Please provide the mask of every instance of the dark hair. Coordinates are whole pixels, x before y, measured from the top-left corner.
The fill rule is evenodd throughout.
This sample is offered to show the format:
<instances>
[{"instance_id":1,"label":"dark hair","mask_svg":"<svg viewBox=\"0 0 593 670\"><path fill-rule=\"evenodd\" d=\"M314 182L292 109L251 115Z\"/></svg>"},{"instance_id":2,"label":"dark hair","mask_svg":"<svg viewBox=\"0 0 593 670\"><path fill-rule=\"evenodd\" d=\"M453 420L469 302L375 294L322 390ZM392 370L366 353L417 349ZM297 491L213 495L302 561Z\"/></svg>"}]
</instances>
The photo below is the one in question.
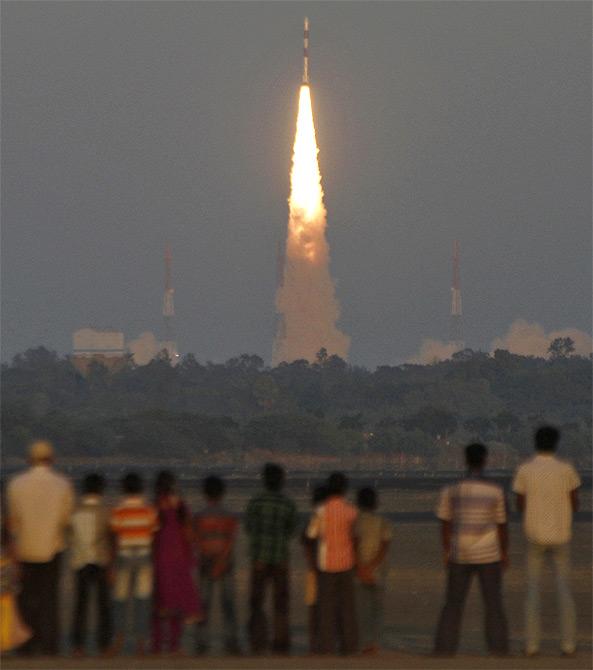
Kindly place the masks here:
<instances>
[{"instance_id":1,"label":"dark hair","mask_svg":"<svg viewBox=\"0 0 593 670\"><path fill-rule=\"evenodd\" d=\"M328 495L341 495L345 494L348 488L348 479L343 473L339 472L333 472L328 478L327 483Z\"/></svg>"},{"instance_id":2,"label":"dark hair","mask_svg":"<svg viewBox=\"0 0 593 670\"><path fill-rule=\"evenodd\" d=\"M204 479L202 490L206 498L210 500L218 500L223 497L226 489L226 486L223 480L217 476L209 476Z\"/></svg>"},{"instance_id":3,"label":"dark hair","mask_svg":"<svg viewBox=\"0 0 593 670\"><path fill-rule=\"evenodd\" d=\"M264 467L262 475L263 477L265 488L271 491L276 492L281 490L284 484L285 474L284 470L280 465L273 463L267 463Z\"/></svg>"},{"instance_id":4,"label":"dark hair","mask_svg":"<svg viewBox=\"0 0 593 670\"><path fill-rule=\"evenodd\" d=\"M486 446L480 443L473 443L465 447L465 460L469 468L482 468L487 460L488 450Z\"/></svg>"},{"instance_id":5,"label":"dark hair","mask_svg":"<svg viewBox=\"0 0 593 670\"><path fill-rule=\"evenodd\" d=\"M378 502L377 497L377 493L375 489L370 487L366 487L359 489L357 495L357 503L358 507L362 509L371 511L376 509Z\"/></svg>"},{"instance_id":6,"label":"dark hair","mask_svg":"<svg viewBox=\"0 0 593 670\"><path fill-rule=\"evenodd\" d=\"M176 477L171 471L165 470L161 470L157 475L155 482L155 496L157 499L161 496L165 496L173 494L176 488Z\"/></svg>"},{"instance_id":7,"label":"dark hair","mask_svg":"<svg viewBox=\"0 0 593 670\"><path fill-rule=\"evenodd\" d=\"M106 482L105 478L101 475L97 473L88 473L84 478L82 484L82 494L93 494L102 495L106 487Z\"/></svg>"},{"instance_id":8,"label":"dark hair","mask_svg":"<svg viewBox=\"0 0 593 670\"><path fill-rule=\"evenodd\" d=\"M141 476L134 472L129 472L122 478L121 483L121 488L124 494L139 494L143 492L144 488L144 482Z\"/></svg>"},{"instance_id":9,"label":"dark hair","mask_svg":"<svg viewBox=\"0 0 593 670\"><path fill-rule=\"evenodd\" d=\"M553 452L556 450L560 437L560 431L556 428L549 425L539 427L535 434L535 447L537 451L544 452Z\"/></svg>"},{"instance_id":10,"label":"dark hair","mask_svg":"<svg viewBox=\"0 0 593 670\"><path fill-rule=\"evenodd\" d=\"M311 498L312 505L316 505L322 502L327 498L328 494L327 486L323 485L319 485L314 488L312 494L312 500Z\"/></svg>"}]
</instances>

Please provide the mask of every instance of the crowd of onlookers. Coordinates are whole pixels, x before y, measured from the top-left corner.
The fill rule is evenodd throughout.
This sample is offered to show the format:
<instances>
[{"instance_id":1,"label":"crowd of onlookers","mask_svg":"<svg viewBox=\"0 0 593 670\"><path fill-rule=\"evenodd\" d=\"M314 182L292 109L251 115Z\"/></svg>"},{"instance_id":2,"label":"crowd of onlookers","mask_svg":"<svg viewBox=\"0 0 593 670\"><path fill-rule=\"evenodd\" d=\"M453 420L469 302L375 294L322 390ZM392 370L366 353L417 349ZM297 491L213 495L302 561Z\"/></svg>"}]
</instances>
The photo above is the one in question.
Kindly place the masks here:
<instances>
[{"instance_id":1,"label":"crowd of onlookers","mask_svg":"<svg viewBox=\"0 0 593 670\"><path fill-rule=\"evenodd\" d=\"M105 503L106 480L97 473L86 475L77 501L70 481L54 469L54 449L48 441L35 441L29 449L30 468L9 480L2 526L1 649L26 654L56 655L60 650L60 576L66 548L74 575L74 608L70 638L73 655L88 654L87 626L90 606L94 602L95 648L102 654L176 652L182 654L206 654L210 649L209 621L215 597L220 599L226 653L287 654L291 651L290 602L291 540L298 535L307 565L302 591L307 606L310 652L316 654L376 653L380 648L388 550L393 537L393 525L377 511L378 493L368 486L357 491L355 506L347 500L348 479L337 471L313 491L311 512L305 524L299 524L295 502L283 492L286 472L278 464L267 464L262 471L262 491L249 500L242 520L224 506L225 482L217 476L206 476L202 486L204 505L196 514L186 505L174 475L168 471L159 472L150 497L140 474L129 472L120 482L121 498L114 508ZM503 487L484 476L487 447L476 442L465 448L467 476L442 489L436 511L441 523L443 559L448 575L445 602L435 631L434 654L451 655L457 651L463 607L474 573L478 577L484 602L486 643L489 653L505 656L509 651L509 638L503 600L503 572L508 563L507 512ZM578 506L579 477L573 467L555 456L559 432L550 426L540 428L535 435L536 455L520 466L512 484L527 540L527 596L525 612L525 653L532 656L540 651L540 577L545 554L553 558L560 609L561 652L572 655L576 647L575 608L569 585L569 548L573 510ZM248 540L251 570L248 612L248 649L242 649L235 598L235 545L241 521ZM266 608L266 594L272 589L272 606Z\"/></svg>"}]
</instances>

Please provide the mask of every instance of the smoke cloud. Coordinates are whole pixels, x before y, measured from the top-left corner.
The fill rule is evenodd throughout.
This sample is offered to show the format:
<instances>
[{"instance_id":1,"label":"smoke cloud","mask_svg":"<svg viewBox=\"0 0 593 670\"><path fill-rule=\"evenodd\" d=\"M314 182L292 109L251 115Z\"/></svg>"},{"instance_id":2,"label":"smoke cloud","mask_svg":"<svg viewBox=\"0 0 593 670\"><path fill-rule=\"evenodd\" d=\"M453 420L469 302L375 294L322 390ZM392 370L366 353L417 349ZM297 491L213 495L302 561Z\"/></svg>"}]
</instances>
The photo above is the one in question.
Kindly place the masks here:
<instances>
[{"instance_id":1,"label":"smoke cloud","mask_svg":"<svg viewBox=\"0 0 593 670\"><path fill-rule=\"evenodd\" d=\"M336 325L340 315L340 307L335 294L335 286L329 271L329 248L325 234L326 226L326 212L323 202L323 194L317 157L318 151L316 142L309 86L303 85L300 90L299 107L291 173L291 191L289 201L289 217L284 266L276 296L276 304L279 320L273 354L273 364L299 359L314 360L317 352L324 346L330 354L336 354L345 359L349 350L350 338L339 330Z\"/></svg>"},{"instance_id":2,"label":"smoke cloud","mask_svg":"<svg viewBox=\"0 0 593 670\"><path fill-rule=\"evenodd\" d=\"M568 328L546 332L542 326L536 323L532 323L519 319L512 323L504 337L494 339L490 350L504 349L516 354L530 356L547 357L550 342L557 338L571 338L574 342L575 354L586 356L590 354L593 348L593 341L590 335L583 331L573 328Z\"/></svg>"},{"instance_id":3,"label":"smoke cloud","mask_svg":"<svg viewBox=\"0 0 593 670\"><path fill-rule=\"evenodd\" d=\"M510 326L506 334L493 340L490 346L491 353L497 349L503 349L518 355L533 356L545 358L549 356L548 349L551 342L557 338L572 338L576 355L588 356L593 350L593 338L587 333L575 328L567 328L546 332L540 324L522 319L517 319ZM419 352L407 362L409 363L426 364L447 360L460 348L454 344L434 339L424 339L421 344Z\"/></svg>"},{"instance_id":4,"label":"smoke cloud","mask_svg":"<svg viewBox=\"0 0 593 670\"><path fill-rule=\"evenodd\" d=\"M152 332L143 332L139 337L127 343L127 347L137 365L146 365L161 351L163 347Z\"/></svg>"}]
</instances>

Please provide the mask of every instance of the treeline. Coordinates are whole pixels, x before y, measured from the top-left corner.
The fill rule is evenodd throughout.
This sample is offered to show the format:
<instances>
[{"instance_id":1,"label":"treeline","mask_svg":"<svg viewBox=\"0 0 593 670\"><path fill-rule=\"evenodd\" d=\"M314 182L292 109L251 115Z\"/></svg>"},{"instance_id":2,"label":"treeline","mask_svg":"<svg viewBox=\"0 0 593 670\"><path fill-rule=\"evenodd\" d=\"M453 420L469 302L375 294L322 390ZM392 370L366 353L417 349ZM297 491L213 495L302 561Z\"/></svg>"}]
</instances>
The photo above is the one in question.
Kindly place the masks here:
<instances>
[{"instance_id":1,"label":"treeline","mask_svg":"<svg viewBox=\"0 0 593 670\"><path fill-rule=\"evenodd\" d=\"M112 373L95 363L83 377L66 358L41 347L17 355L10 364L2 366L2 441L4 457L20 456L31 437L42 435L54 440L62 456L134 456L237 461L256 449L274 453L369 458L376 456L399 457L401 461L446 466L458 451L458 445L472 438L485 440L517 458L530 451L532 429L544 420L559 425L563 431L563 451L585 468L591 461L591 360L560 351L548 359L519 356L500 349L492 355L465 349L448 361L427 365L380 366L374 371L351 365L321 349L314 364L302 360L269 369L258 355L242 355L222 363L200 363L189 353L174 367L164 354L144 366L136 366L130 358L120 371Z\"/></svg>"}]
</instances>

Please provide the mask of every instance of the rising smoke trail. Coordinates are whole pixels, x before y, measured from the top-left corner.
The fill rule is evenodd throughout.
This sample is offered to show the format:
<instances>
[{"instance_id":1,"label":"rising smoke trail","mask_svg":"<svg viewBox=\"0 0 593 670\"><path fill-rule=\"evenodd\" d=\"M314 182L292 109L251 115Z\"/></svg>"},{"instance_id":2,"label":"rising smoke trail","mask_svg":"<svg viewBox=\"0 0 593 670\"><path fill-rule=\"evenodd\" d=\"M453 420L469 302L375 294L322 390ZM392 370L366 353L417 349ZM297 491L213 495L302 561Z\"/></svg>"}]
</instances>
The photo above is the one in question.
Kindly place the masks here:
<instances>
[{"instance_id":1,"label":"rising smoke trail","mask_svg":"<svg viewBox=\"0 0 593 670\"><path fill-rule=\"evenodd\" d=\"M351 339L335 326L341 311L335 295L335 287L329 271L329 249L325 234L326 218L320 172L317 158L318 150L316 141L309 85L303 84L300 89L298 114L292 162L288 228L283 276L279 283L276 298L276 308L280 317L273 352L273 364L300 359L314 361L316 353L323 347L330 353L346 359Z\"/></svg>"}]
</instances>

